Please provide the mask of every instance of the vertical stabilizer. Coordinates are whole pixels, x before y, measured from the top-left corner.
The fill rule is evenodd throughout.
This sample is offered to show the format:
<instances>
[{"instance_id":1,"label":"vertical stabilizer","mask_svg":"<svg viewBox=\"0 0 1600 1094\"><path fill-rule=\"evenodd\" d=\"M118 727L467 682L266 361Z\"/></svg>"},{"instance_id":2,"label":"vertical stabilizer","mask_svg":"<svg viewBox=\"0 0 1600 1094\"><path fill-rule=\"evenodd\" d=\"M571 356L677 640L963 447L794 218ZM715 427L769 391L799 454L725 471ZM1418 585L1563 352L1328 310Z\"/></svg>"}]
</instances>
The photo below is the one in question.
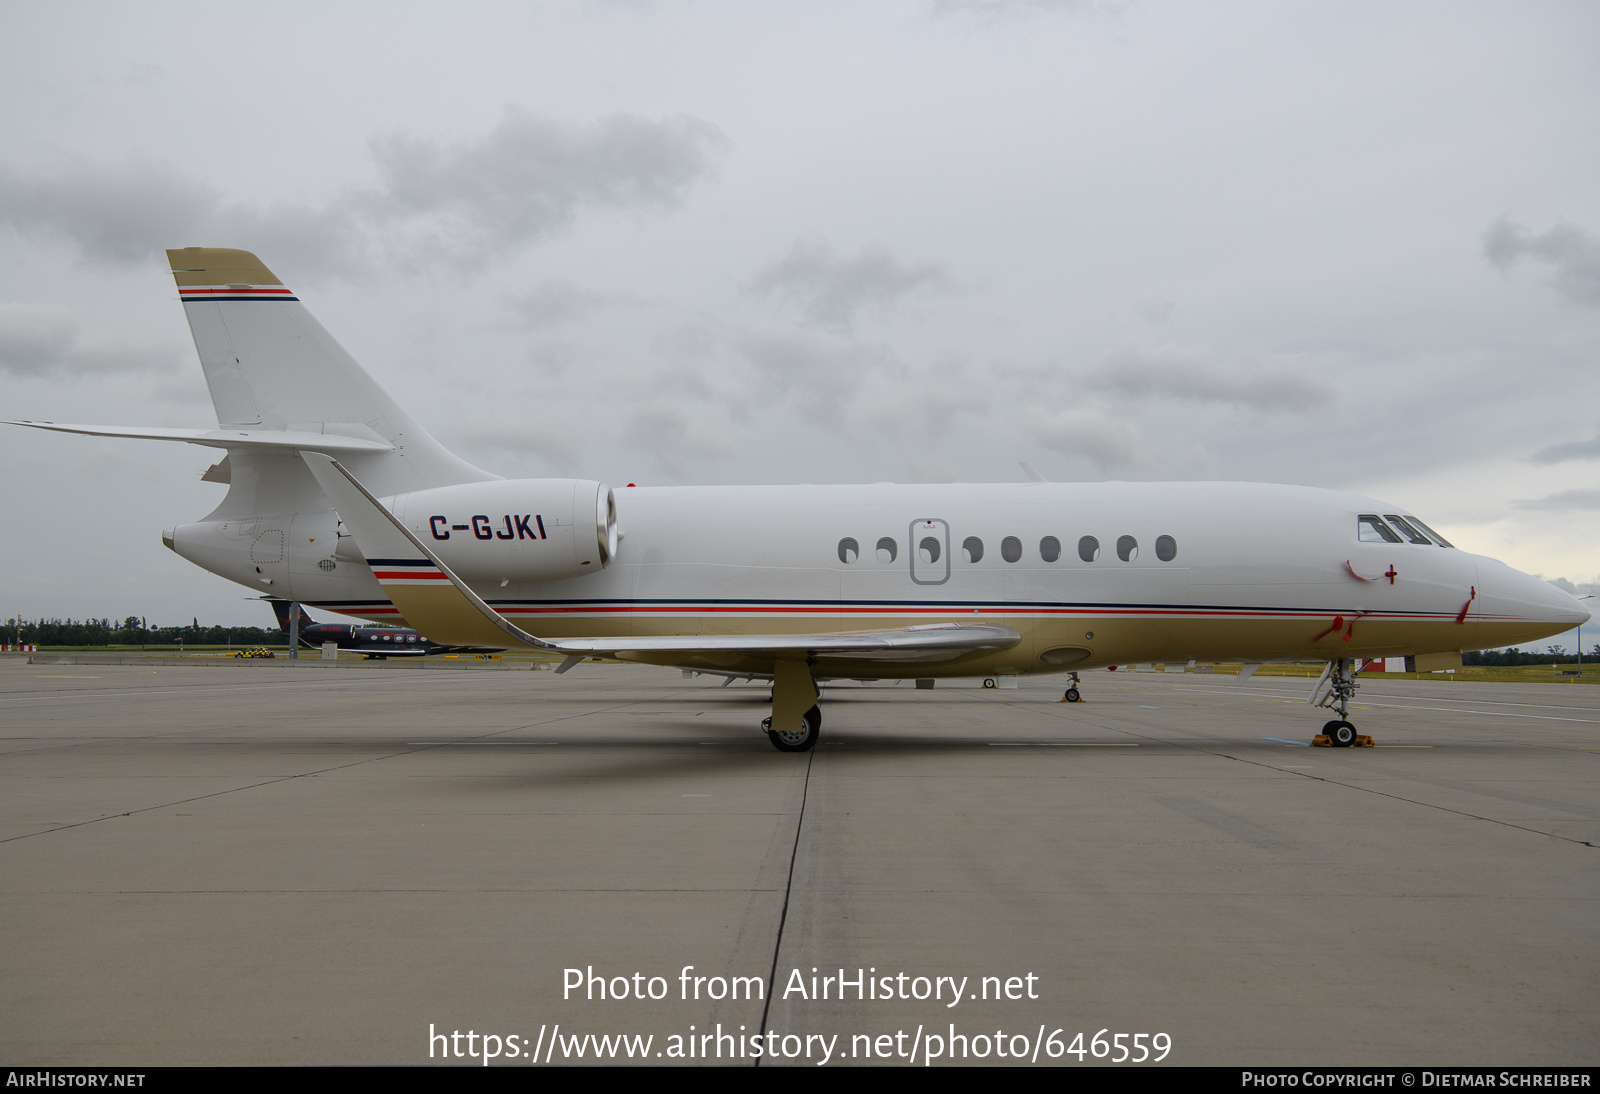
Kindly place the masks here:
<instances>
[{"instance_id":1,"label":"vertical stabilizer","mask_svg":"<svg viewBox=\"0 0 1600 1094\"><path fill-rule=\"evenodd\" d=\"M287 636L290 628L290 602L280 598L272 598L267 601L272 607L277 618L280 631ZM308 614L302 606L299 612L299 629L303 636L308 628L315 625L315 621Z\"/></svg>"},{"instance_id":2,"label":"vertical stabilizer","mask_svg":"<svg viewBox=\"0 0 1600 1094\"><path fill-rule=\"evenodd\" d=\"M457 458L420 427L366 372L310 314L299 300L253 253L233 249L192 247L167 251L220 425L327 433L388 441L395 450L352 459L351 464L374 489L386 494L497 478Z\"/></svg>"}]
</instances>

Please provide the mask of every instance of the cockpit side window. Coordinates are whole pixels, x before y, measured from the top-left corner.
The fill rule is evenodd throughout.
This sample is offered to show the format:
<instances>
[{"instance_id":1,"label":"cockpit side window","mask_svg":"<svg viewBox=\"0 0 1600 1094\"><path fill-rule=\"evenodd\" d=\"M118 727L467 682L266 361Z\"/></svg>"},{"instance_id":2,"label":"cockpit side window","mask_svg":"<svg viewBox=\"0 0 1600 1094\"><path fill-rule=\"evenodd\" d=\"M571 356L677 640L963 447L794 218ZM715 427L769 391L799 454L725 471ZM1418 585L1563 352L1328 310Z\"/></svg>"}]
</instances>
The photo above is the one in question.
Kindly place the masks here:
<instances>
[{"instance_id":1,"label":"cockpit side window","mask_svg":"<svg viewBox=\"0 0 1600 1094\"><path fill-rule=\"evenodd\" d=\"M1402 542L1401 537L1394 532L1380 517L1374 514L1361 514L1358 518L1358 537L1361 542L1381 542L1398 543Z\"/></svg>"},{"instance_id":2,"label":"cockpit side window","mask_svg":"<svg viewBox=\"0 0 1600 1094\"><path fill-rule=\"evenodd\" d=\"M1431 545L1431 540L1415 528L1399 515L1395 514L1384 514L1385 518L1392 526L1400 531L1413 544Z\"/></svg>"},{"instance_id":3,"label":"cockpit side window","mask_svg":"<svg viewBox=\"0 0 1600 1094\"><path fill-rule=\"evenodd\" d=\"M1435 531L1414 516L1408 516L1406 519L1417 528L1428 535L1432 537L1433 541L1443 548L1451 548L1454 546L1443 538Z\"/></svg>"}]
</instances>

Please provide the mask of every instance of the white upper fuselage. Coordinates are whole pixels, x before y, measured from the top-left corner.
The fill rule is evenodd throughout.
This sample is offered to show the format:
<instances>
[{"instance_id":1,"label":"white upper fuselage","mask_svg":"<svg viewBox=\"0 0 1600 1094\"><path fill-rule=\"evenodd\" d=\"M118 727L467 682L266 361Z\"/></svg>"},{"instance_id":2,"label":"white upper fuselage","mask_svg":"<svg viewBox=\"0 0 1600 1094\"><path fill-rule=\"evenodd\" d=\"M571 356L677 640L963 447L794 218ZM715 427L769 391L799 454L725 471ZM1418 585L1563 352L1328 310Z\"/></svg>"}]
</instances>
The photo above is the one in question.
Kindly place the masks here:
<instances>
[{"instance_id":1,"label":"white upper fuselage","mask_svg":"<svg viewBox=\"0 0 1600 1094\"><path fill-rule=\"evenodd\" d=\"M1526 642L1565 630L1588 617L1577 601L1547 583L1459 549L1405 542L1361 542L1357 517L1406 511L1369 498L1301 487L1240 483L996 484L635 488L616 490L618 522L625 538L607 569L560 581L472 580L472 587L499 612L533 634L553 638L679 634L826 633L938 622L1003 623L1024 635L1018 647L948 666L948 672L1032 672L1140 661L1237 660L1426 654ZM185 549L228 539L203 532L209 522L180 528L176 550L212 570L255 587L261 568L281 576L273 593L351 614L393 621L394 611L366 564L339 556L329 511L324 536L305 536L317 514L282 514L287 550L280 564L264 567L240 553L274 520L255 522L228 553ZM410 512L405 522L421 536L440 526ZM470 553L477 538L461 532L450 546ZM1085 536L1099 543L1092 561L1079 556ZM505 513L461 514L451 520L482 516L499 528ZM1170 539L1169 560L1157 556L1161 537ZM1060 546L1048 561L1050 537Z\"/></svg>"}]
</instances>

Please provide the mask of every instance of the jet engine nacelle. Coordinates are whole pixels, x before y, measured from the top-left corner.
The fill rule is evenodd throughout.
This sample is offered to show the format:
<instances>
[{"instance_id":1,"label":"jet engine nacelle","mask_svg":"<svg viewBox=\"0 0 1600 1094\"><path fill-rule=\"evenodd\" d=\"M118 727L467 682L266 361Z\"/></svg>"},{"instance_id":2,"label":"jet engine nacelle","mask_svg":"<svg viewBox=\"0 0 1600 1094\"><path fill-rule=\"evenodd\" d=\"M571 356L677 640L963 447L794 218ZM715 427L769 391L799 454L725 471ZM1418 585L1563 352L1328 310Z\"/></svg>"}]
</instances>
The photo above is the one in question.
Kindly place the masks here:
<instances>
[{"instance_id":1,"label":"jet engine nacelle","mask_svg":"<svg viewBox=\"0 0 1600 1094\"><path fill-rule=\"evenodd\" d=\"M619 540L614 493L607 485L593 480L555 479L524 479L468 483L401 494L380 500L451 569L464 579L478 581L540 581L570 578L600 571L615 558Z\"/></svg>"}]
</instances>

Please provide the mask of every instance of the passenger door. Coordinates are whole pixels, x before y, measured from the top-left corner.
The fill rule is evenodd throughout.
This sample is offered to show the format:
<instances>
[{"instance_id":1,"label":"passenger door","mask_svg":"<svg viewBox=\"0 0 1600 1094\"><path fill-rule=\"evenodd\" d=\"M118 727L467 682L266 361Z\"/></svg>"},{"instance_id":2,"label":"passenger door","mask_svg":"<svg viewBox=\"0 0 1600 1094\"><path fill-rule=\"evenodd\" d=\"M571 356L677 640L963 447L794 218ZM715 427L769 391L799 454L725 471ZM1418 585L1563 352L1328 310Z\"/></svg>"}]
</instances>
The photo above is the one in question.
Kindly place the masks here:
<instances>
[{"instance_id":1,"label":"passenger door","mask_svg":"<svg viewBox=\"0 0 1600 1094\"><path fill-rule=\"evenodd\" d=\"M908 548L912 581L922 585L938 585L949 581L951 570L948 523L943 520L931 518L912 522L909 529Z\"/></svg>"}]
</instances>

